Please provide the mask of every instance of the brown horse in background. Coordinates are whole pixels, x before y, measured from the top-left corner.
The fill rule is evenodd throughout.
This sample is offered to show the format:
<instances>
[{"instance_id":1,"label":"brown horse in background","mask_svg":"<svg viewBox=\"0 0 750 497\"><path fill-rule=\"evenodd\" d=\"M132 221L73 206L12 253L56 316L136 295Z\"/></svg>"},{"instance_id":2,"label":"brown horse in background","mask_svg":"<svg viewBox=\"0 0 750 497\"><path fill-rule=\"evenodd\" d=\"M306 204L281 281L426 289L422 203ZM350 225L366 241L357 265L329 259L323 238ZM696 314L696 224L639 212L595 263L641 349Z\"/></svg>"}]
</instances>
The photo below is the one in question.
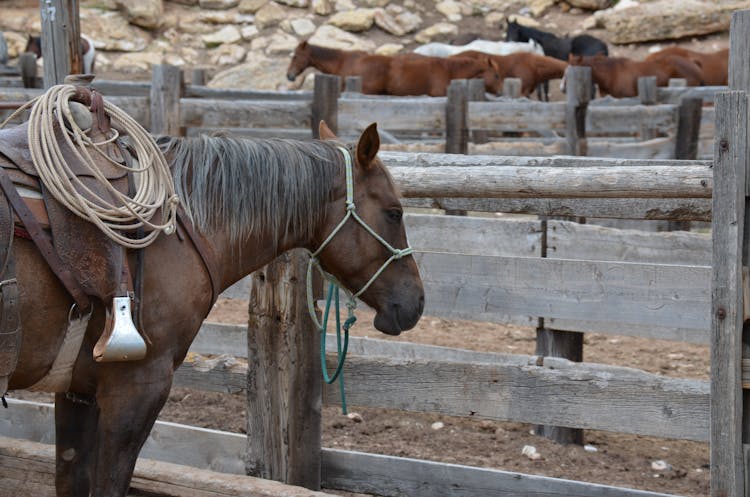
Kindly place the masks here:
<instances>
[{"instance_id":1,"label":"brown horse in background","mask_svg":"<svg viewBox=\"0 0 750 497\"><path fill-rule=\"evenodd\" d=\"M728 85L728 77L729 49L724 49L713 52L703 53L679 47L669 47L654 53L645 58L646 61L659 61L672 56L678 56L691 61L700 67L703 77L704 84L714 86Z\"/></svg>"},{"instance_id":2,"label":"brown horse in background","mask_svg":"<svg viewBox=\"0 0 750 497\"><path fill-rule=\"evenodd\" d=\"M562 78L568 63L551 57L530 53L520 52L507 55L490 55L475 51L466 51L449 58L461 58L466 57L481 60L489 57L491 62L498 73L501 81L507 78L519 78L522 82L521 95L528 97L534 90L540 84L556 78Z\"/></svg>"},{"instance_id":3,"label":"brown horse in background","mask_svg":"<svg viewBox=\"0 0 750 497\"><path fill-rule=\"evenodd\" d=\"M482 59L457 58L453 59L406 54L391 56L370 54L360 51L349 51L317 46L304 41L297 46L287 71L287 79L292 81L310 65L324 73L337 75L343 78L350 76L359 76L362 80L362 92L366 94L377 94L403 96L414 95L445 96L451 80L479 78L484 79L486 92L497 93L501 90L501 82L496 67L485 53Z\"/></svg>"},{"instance_id":4,"label":"brown horse in background","mask_svg":"<svg viewBox=\"0 0 750 497\"><path fill-rule=\"evenodd\" d=\"M568 64L576 66L588 66L592 68L593 81L597 84L602 96L611 95L616 98L631 97L637 96L638 92L637 84L638 78L645 76L657 76L657 86L667 86L670 78L685 78L689 87L703 85L703 76L700 68L694 63L684 58L672 55L657 61L637 61L622 57L609 57L600 55L592 56L584 56L570 55Z\"/></svg>"}]
</instances>

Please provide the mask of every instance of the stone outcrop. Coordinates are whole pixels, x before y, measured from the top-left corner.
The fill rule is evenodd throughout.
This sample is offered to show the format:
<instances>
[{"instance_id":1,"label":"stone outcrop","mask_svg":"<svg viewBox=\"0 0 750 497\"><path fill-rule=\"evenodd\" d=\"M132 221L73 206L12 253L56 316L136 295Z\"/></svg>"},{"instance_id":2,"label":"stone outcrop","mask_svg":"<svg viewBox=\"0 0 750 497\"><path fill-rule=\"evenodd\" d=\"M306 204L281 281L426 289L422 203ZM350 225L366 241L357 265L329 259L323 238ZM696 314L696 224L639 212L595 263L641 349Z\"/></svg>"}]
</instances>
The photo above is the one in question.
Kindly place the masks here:
<instances>
[{"instance_id":1,"label":"stone outcrop","mask_svg":"<svg viewBox=\"0 0 750 497\"><path fill-rule=\"evenodd\" d=\"M353 34L331 25L324 25L319 27L313 35L309 38L309 42L313 44L333 48L347 50L357 50L374 51L376 46L374 42L363 37L359 37Z\"/></svg>"},{"instance_id":2,"label":"stone outcrop","mask_svg":"<svg viewBox=\"0 0 750 497\"><path fill-rule=\"evenodd\" d=\"M609 32L611 42L619 44L682 38L688 36L704 35L728 30L730 23L731 14L734 10L750 8L750 1L746 0L716 2L709 0L684 0L677 2L670 0L662 0L654 2L641 4L621 9L614 8L600 11L595 14L596 26L605 28Z\"/></svg>"},{"instance_id":3,"label":"stone outcrop","mask_svg":"<svg viewBox=\"0 0 750 497\"><path fill-rule=\"evenodd\" d=\"M573 7L575 7L590 10L599 10L606 9L612 6L616 2L613 0L567 0L567 3Z\"/></svg>"},{"instance_id":4,"label":"stone outcrop","mask_svg":"<svg viewBox=\"0 0 750 497\"><path fill-rule=\"evenodd\" d=\"M334 26L350 32L361 32L366 31L371 28L374 22L374 17L375 13L374 9L354 9L354 10L339 12L335 14L328 19L329 23Z\"/></svg>"},{"instance_id":5,"label":"stone outcrop","mask_svg":"<svg viewBox=\"0 0 750 497\"><path fill-rule=\"evenodd\" d=\"M126 18L130 23L143 28L150 29L158 28L161 24L164 11L162 0L116 0L117 7L124 13Z\"/></svg>"}]
</instances>

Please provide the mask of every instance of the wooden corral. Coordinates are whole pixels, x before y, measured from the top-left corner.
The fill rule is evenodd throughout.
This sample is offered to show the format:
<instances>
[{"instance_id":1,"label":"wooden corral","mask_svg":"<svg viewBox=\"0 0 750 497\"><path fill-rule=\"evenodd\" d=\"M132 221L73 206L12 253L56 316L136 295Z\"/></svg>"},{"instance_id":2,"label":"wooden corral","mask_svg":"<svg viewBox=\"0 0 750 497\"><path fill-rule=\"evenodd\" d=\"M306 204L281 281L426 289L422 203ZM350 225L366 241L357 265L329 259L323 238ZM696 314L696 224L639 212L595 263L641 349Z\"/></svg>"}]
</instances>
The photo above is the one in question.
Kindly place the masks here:
<instances>
[{"instance_id":1,"label":"wooden corral","mask_svg":"<svg viewBox=\"0 0 750 497\"><path fill-rule=\"evenodd\" d=\"M750 11L734 14L732 36L732 91L712 97L717 107L717 155L713 161L537 157L468 156L387 152L380 154L404 193L406 205L481 211L642 219L713 220L712 234L632 232L555 220L517 220L411 215L406 220L426 288L427 314L535 326L541 317L553 330L590 331L712 344L712 375L710 382L667 378L638 371L550 357L489 354L373 340L353 340L347 371L350 404L620 432L711 442L712 496L747 496L745 456L749 445L743 438L746 412L742 388L744 301L745 206L747 201L748 62L741 56L749 51ZM390 495L418 496L509 494L647 497L661 494L453 465L325 449L309 439L280 444L278 433L319 423L319 410L311 408L307 418L268 412L266 424L253 433L255 452L248 455L246 437L159 423L144 450L144 456L228 472L245 472L247 459L295 461L303 454L320 454L320 482L325 488ZM199 112L195 109L224 109L225 101L184 98L170 100L165 129L285 122L309 127L313 103L303 98L275 103L230 103L237 113ZM179 369L175 384L210 390L235 392L248 391L248 363L240 358L194 356ZM622 133L677 133L679 108L675 103L647 105L648 122L631 120L621 103L607 107L588 102L586 130L604 129L593 116L615 112ZM50 407L16 402L0 421L0 434L49 442ZM248 349L246 328L205 325L192 349L199 354L221 354ZM397 99L404 126L424 126L407 105L423 106L440 129L445 125L446 100ZM360 125L346 119L349 104L376 121L377 98L338 97L336 117L341 130ZM278 396L289 395L317 379L301 368L282 371ZM516 132L489 115L491 105L518 105L518 101L480 102L466 100L469 116L487 111L487 130ZM149 96L128 97L129 108L147 122L155 101L152 88ZM555 129L567 129L570 106L544 104ZM339 402L335 390L326 386L321 397L325 403ZM291 354L279 343L265 345L264 353ZM284 118L260 118L277 104ZM294 348L290 361L310 352ZM414 380L431 386L429 390L413 388Z\"/></svg>"}]
</instances>

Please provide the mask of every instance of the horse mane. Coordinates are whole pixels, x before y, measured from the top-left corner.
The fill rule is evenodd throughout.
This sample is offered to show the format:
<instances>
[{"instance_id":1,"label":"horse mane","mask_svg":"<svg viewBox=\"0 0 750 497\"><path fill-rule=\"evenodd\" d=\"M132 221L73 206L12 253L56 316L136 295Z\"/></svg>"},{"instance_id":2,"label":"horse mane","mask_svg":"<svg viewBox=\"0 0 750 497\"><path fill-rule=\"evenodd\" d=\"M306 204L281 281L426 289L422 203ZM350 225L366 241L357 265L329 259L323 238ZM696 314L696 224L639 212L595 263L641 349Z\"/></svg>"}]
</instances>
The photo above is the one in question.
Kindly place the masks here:
<instances>
[{"instance_id":1,"label":"horse mane","mask_svg":"<svg viewBox=\"0 0 750 497\"><path fill-rule=\"evenodd\" d=\"M162 137L158 142L171 167L176 191L187 214L198 230L205 233L226 229L232 241L244 240L252 236L269 234L278 244L288 239L311 239L315 229L323 221L326 203L330 201L335 177L341 173L341 153L333 142L312 141L308 142L277 139L252 140L225 136L201 136L192 138Z\"/></svg>"}]
</instances>

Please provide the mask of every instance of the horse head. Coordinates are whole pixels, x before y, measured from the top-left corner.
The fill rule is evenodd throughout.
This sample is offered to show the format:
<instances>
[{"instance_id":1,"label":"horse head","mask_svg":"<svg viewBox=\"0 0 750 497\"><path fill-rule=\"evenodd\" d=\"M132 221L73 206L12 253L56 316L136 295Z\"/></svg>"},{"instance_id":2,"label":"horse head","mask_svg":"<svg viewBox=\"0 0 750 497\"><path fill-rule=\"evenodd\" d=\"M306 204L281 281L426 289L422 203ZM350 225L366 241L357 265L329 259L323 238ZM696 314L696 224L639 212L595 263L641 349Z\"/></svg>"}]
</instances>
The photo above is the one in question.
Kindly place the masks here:
<instances>
[{"instance_id":1,"label":"horse head","mask_svg":"<svg viewBox=\"0 0 750 497\"><path fill-rule=\"evenodd\" d=\"M503 71L500 63L491 56L489 54L484 61L487 67L483 74L484 82L485 80L485 90L490 93L497 95L502 93L504 75L503 77Z\"/></svg>"},{"instance_id":2,"label":"horse head","mask_svg":"<svg viewBox=\"0 0 750 497\"><path fill-rule=\"evenodd\" d=\"M403 211L393 179L377 156L380 143L376 125L372 123L362 134L355 146L341 153L350 155L352 171L353 204L348 207L345 201L347 186L343 176L337 185L327 208L322 230L316 238L316 246L320 248L337 228L335 235L319 254L321 266L377 313L374 322L375 328L387 334L396 335L415 326L422 313L424 305L424 291L415 260L410 253L402 216ZM336 140L334 133L321 121L320 138L326 140ZM349 219L342 224L342 220L349 215Z\"/></svg>"},{"instance_id":3,"label":"horse head","mask_svg":"<svg viewBox=\"0 0 750 497\"><path fill-rule=\"evenodd\" d=\"M309 45L307 41L301 41L298 45L292 55L292 59L287 70L287 79L293 82L299 74L311 65Z\"/></svg>"},{"instance_id":4,"label":"horse head","mask_svg":"<svg viewBox=\"0 0 750 497\"><path fill-rule=\"evenodd\" d=\"M509 16L506 20L507 29L505 41L529 42L529 37L525 35L522 29L521 30L522 26L511 18Z\"/></svg>"},{"instance_id":5,"label":"horse head","mask_svg":"<svg viewBox=\"0 0 750 497\"><path fill-rule=\"evenodd\" d=\"M24 50L24 54L30 52L36 54L38 58L42 55L41 41L41 37L37 36L33 36L29 33L27 40L27 44Z\"/></svg>"}]
</instances>

